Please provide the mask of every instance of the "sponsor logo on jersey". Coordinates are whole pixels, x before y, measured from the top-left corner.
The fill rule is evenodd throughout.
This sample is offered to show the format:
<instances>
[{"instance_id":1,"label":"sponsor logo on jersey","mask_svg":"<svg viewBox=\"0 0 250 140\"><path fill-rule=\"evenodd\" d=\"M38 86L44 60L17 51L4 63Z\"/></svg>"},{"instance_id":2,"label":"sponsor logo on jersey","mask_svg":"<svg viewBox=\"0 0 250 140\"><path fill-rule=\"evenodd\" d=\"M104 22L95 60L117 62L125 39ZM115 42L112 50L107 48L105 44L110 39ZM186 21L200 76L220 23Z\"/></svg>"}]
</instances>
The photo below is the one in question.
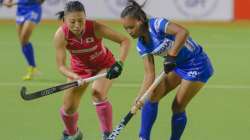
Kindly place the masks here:
<instances>
[{"instance_id":1,"label":"sponsor logo on jersey","mask_svg":"<svg viewBox=\"0 0 250 140\"><path fill-rule=\"evenodd\" d=\"M198 71L190 71L186 74L190 77L196 78L199 73Z\"/></svg>"},{"instance_id":2,"label":"sponsor logo on jersey","mask_svg":"<svg viewBox=\"0 0 250 140\"><path fill-rule=\"evenodd\" d=\"M164 42L160 44L152 53L156 55L158 55L165 56L166 54L164 53L168 51L166 50L169 50L173 45L173 41L169 40L170 39L166 39L163 41Z\"/></svg>"}]
</instances>

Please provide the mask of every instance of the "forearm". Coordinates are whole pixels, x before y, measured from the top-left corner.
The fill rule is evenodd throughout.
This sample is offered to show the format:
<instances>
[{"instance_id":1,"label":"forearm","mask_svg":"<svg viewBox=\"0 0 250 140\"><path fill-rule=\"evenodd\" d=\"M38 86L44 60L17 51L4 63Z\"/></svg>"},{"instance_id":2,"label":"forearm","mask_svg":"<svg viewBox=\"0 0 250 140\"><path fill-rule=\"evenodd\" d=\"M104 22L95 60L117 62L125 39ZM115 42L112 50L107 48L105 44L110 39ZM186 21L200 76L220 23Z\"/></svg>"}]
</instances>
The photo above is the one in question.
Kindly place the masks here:
<instances>
[{"instance_id":1,"label":"forearm","mask_svg":"<svg viewBox=\"0 0 250 140\"><path fill-rule=\"evenodd\" d=\"M173 56L177 56L180 50L184 45L189 35L188 31L187 30L183 30L181 31L176 34L174 44L172 48L168 51L168 55Z\"/></svg>"},{"instance_id":2,"label":"forearm","mask_svg":"<svg viewBox=\"0 0 250 140\"><path fill-rule=\"evenodd\" d=\"M138 98L144 95L144 94L147 90L152 84L154 82L155 76L156 75L151 75L149 76L145 76L143 82L141 86L141 88L137 97Z\"/></svg>"},{"instance_id":3,"label":"forearm","mask_svg":"<svg viewBox=\"0 0 250 140\"><path fill-rule=\"evenodd\" d=\"M126 58L127 58L129 50L131 46L130 41L128 39L124 40L121 44L120 49L120 53L119 60L123 62L125 62Z\"/></svg>"},{"instance_id":4,"label":"forearm","mask_svg":"<svg viewBox=\"0 0 250 140\"><path fill-rule=\"evenodd\" d=\"M71 79L77 79L80 77L70 69L67 67L63 65L61 66L59 66L58 69L63 75Z\"/></svg>"}]
</instances>

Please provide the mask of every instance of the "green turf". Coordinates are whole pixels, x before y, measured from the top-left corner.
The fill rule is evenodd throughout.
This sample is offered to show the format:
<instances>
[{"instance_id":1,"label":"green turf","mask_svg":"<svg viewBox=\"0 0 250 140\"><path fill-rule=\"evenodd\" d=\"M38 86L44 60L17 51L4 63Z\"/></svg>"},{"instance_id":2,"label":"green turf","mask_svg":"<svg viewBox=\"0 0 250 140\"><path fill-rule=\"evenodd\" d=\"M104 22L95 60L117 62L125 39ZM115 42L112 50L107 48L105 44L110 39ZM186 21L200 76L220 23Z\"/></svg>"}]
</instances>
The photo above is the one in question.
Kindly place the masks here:
<instances>
[{"instance_id":1,"label":"green turf","mask_svg":"<svg viewBox=\"0 0 250 140\"><path fill-rule=\"evenodd\" d=\"M241 140L249 139L250 121L250 105L249 101L250 97L249 93L250 89L250 77L248 73L250 70L250 45L249 47L250 26L242 26L242 24L233 23L223 24L199 24L195 25L189 24L185 25L190 31L193 38L205 47L203 48L210 56L216 72L207 85L190 104L187 110L189 118L186 131L183 136L183 140ZM0 45L1 49L0 54L1 69L0 78L0 137L5 140L57 140L61 137L61 133L63 128L59 115L59 109L62 103L62 94L50 96L37 100L29 102L23 101L19 95L20 86L25 85L32 91L48 87L65 81L65 78L58 73L55 63L55 51L52 45L52 38L58 24L41 24L34 33L32 37L32 41L35 47L35 51L38 65L43 75L30 82L24 82L20 79L25 72L26 64L23 58L18 42L14 24L10 24L0 23ZM134 45L125 64L123 76L116 80L114 85L110 91L109 96L113 104L114 114L114 124L115 126L128 111L139 89L138 85L142 81L143 75L142 61L136 52L134 40ZM79 111L80 115L79 126L84 132L86 140L100 140L99 128L94 108L90 99L90 91L88 90L82 101ZM168 140L170 133L171 103L174 96L174 91L169 96L165 97L160 104L159 115L152 132L152 140ZM117 140L136 140L137 138L140 120L140 112L131 121L118 138ZM105 41L108 47L117 55L117 45L108 41ZM126 34L119 24L110 23L109 25L119 32ZM157 59L157 70L160 70L162 60Z\"/></svg>"}]
</instances>

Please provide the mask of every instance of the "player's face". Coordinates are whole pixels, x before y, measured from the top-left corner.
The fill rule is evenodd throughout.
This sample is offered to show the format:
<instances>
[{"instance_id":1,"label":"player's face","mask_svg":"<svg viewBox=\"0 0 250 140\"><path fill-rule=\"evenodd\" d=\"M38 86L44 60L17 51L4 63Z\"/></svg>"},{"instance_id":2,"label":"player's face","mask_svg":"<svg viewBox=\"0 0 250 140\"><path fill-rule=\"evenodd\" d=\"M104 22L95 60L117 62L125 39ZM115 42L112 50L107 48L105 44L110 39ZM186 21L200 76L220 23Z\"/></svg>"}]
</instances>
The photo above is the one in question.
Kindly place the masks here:
<instances>
[{"instance_id":1,"label":"player's face","mask_svg":"<svg viewBox=\"0 0 250 140\"><path fill-rule=\"evenodd\" d=\"M65 21L68 26L70 31L74 33L74 34L78 36L82 34L81 33L86 29L84 29L85 25L84 27L85 23L85 17L86 17L84 12L70 12L71 13L67 13L65 16Z\"/></svg>"},{"instance_id":2,"label":"player's face","mask_svg":"<svg viewBox=\"0 0 250 140\"><path fill-rule=\"evenodd\" d=\"M129 33L131 37L136 38L137 38L142 35L141 26L142 26L141 21L138 20L127 16L121 19L123 26L128 33Z\"/></svg>"}]
</instances>

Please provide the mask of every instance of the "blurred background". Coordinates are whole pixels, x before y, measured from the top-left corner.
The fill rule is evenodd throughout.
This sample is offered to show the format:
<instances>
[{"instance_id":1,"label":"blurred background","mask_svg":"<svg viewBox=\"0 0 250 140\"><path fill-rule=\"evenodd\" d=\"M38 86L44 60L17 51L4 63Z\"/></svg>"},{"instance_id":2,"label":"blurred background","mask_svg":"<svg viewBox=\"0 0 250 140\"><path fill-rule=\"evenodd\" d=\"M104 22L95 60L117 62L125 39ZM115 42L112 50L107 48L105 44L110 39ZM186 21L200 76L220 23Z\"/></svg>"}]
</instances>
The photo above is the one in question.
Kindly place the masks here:
<instances>
[{"instance_id":1,"label":"blurred background","mask_svg":"<svg viewBox=\"0 0 250 140\"><path fill-rule=\"evenodd\" d=\"M201 44L210 57L215 69L215 73L205 87L193 100L190 104L187 111L189 118L186 130L181 140L245 140L250 139L250 73L250 9L250 0L138 0L136 1L144 6L143 8L149 17L163 17L172 20L188 29L192 38ZM59 109L62 103L62 92L58 94L27 102L22 100L19 93L21 86L27 86L30 92L46 88L66 81L66 78L61 75L56 68L55 57L55 52L52 41L55 32L61 23L56 20L55 13L63 9L66 0L45 0L43 6L43 11L42 20L33 33L31 39L34 46L37 63L43 75L36 77L31 81L22 81L22 77L26 69L26 63L23 57L17 35L15 21L15 15L16 7L8 8L0 6L0 53L0 135L1 139L10 140L56 140L60 139L63 128L59 114ZM128 112L133 101L136 96L143 78L143 70L142 61L136 51L136 40L133 40L133 47L125 64L124 71L121 77L115 80L114 84L109 93L109 98L113 104L114 114L114 126L118 123L123 116ZM102 22L111 28L123 34L128 36L119 21L119 16L127 1L125 0L79 0L84 4L88 18ZM90 94L90 90L88 90L82 100L80 111L79 127L83 130L86 140L96 140L101 139L94 106L92 104ZM171 104L175 94L175 90L173 93L164 98L160 104L159 113L158 118L152 131L152 140L166 140L170 137ZM137 140L140 121L140 113L138 113L118 137L117 140ZM107 47L113 51L116 56L118 55L118 45L110 41L104 40ZM162 67L162 60L157 57L157 71L159 72Z\"/></svg>"},{"instance_id":2,"label":"blurred background","mask_svg":"<svg viewBox=\"0 0 250 140\"><path fill-rule=\"evenodd\" d=\"M250 18L249 9L249 0L137 0L138 4L144 5L143 9L147 12L148 15L161 17L165 17L169 19L179 20L186 21L221 21L231 21L235 20L248 19ZM123 8L125 7L127 0L80 0L85 6L87 13L88 17L94 19L108 19L117 20ZM43 5L43 19L55 19L55 13L63 9L64 5L68 0L45 0L45 2ZM15 19L15 8L9 9L5 7L1 7L0 12L0 19Z\"/></svg>"}]
</instances>

